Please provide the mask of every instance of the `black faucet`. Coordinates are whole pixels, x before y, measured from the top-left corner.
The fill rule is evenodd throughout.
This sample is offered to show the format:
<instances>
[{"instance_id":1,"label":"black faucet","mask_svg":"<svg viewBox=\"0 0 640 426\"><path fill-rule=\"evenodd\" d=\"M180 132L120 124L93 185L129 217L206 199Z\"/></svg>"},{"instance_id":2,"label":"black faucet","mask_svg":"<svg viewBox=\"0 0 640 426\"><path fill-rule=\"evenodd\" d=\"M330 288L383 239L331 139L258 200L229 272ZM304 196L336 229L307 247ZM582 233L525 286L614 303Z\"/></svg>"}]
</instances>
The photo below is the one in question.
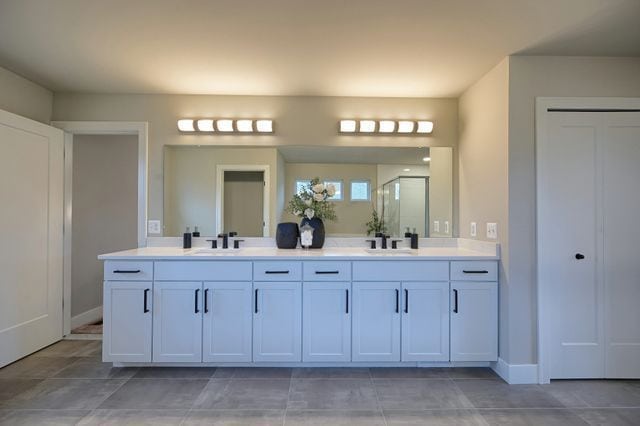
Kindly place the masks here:
<instances>
[{"instance_id":1,"label":"black faucet","mask_svg":"<svg viewBox=\"0 0 640 426\"><path fill-rule=\"evenodd\" d=\"M404 240L392 240L392 249L396 249L398 248L397 244L398 242L402 242Z\"/></svg>"},{"instance_id":2,"label":"black faucet","mask_svg":"<svg viewBox=\"0 0 640 426\"><path fill-rule=\"evenodd\" d=\"M225 233L218 235L218 238L222 238L222 247L223 249L227 249L228 247L228 239L229 235Z\"/></svg>"},{"instance_id":3,"label":"black faucet","mask_svg":"<svg viewBox=\"0 0 640 426\"><path fill-rule=\"evenodd\" d=\"M384 234L381 237L381 249L387 249L387 239L390 237Z\"/></svg>"}]
</instances>

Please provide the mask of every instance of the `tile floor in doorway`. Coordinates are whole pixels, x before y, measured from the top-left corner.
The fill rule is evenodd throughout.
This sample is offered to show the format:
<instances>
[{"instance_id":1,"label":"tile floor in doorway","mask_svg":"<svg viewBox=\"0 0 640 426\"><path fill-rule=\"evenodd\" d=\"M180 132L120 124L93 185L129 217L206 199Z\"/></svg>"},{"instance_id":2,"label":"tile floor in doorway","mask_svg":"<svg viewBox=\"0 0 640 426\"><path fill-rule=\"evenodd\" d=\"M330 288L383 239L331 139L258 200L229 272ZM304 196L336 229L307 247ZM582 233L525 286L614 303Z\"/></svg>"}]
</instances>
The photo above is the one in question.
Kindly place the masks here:
<instances>
[{"instance_id":1,"label":"tile floor in doorway","mask_svg":"<svg viewBox=\"0 0 640 426\"><path fill-rule=\"evenodd\" d=\"M354 368L346 369L228 368L114 368L100 361L101 341L64 340L0 370L0 425L70 424L93 425L116 424L188 425L197 424L222 425L346 425L350 426L413 425L640 425L640 381L563 381L544 386L534 385L507 385L489 369L420 369Z\"/></svg>"}]
</instances>

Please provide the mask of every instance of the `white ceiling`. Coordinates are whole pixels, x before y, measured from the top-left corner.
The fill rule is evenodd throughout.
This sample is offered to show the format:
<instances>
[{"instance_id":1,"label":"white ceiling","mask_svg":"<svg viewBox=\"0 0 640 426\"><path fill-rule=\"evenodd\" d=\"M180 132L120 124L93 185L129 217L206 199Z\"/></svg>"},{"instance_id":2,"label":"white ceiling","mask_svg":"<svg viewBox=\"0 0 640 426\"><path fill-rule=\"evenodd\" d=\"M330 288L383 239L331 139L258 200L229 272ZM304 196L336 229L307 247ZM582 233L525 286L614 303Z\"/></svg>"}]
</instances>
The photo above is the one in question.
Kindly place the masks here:
<instances>
[{"instance_id":1,"label":"white ceiling","mask_svg":"<svg viewBox=\"0 0 640 426\"><path fill-rule=\"evenodd\" d=\"M113 93L152 93L438 97L457 96L504 57L513 54L640 56L640 0L250 0L0 0L0 64L53 90Z\"/></svg>"}]
</instances>

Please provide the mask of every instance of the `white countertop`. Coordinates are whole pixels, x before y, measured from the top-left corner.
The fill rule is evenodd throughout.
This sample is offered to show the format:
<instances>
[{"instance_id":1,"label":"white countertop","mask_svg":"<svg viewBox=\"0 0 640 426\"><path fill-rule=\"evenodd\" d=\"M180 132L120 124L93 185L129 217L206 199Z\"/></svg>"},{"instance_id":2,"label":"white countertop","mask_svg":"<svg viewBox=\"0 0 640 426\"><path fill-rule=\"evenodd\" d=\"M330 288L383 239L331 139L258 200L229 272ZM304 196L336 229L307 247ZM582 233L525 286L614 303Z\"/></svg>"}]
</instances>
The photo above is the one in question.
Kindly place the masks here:
<instances>
[{"instance_id":1,"label":"white countertop","mask_svg":"<svg viewBox=\"0 0 640 426\"><path fill-rule=\"evenodd\" d=\"M272 247L248 247L240 249L219 249L211 253L202 253L203 247L188 249L173 247L146 247L105 254L98 256L99 260L191 260L195 261L210 260L250 260L254 259L265 260L383 260L499 260L498 250L493 252L466 247L457 246L453 247L427 247L414 250L404 250L396 252L392 249L380 250L374 253L368 252L365 248L357 247L326 247L322 249L305 250L301 249L279 249Z\"/></svg>"}]
</instances>

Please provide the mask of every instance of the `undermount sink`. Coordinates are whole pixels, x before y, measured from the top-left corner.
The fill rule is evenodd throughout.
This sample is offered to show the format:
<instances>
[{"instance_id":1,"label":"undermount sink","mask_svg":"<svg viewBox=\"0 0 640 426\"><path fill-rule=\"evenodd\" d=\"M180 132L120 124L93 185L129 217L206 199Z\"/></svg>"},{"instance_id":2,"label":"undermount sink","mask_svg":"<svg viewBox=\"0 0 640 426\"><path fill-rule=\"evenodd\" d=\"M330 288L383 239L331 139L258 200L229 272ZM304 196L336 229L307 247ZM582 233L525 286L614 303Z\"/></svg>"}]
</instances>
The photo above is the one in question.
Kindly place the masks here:
<instances>
[{"instance_id":1,"label":"undermount sink","mask_svg":"<svg viewBox=\"0 0 640 426\"><path fill-rule=\"evenodd\" d=\"M187 253L188 255L195 256L216 256L233 255L237 254L243 250L241 249L236 249L230 248L226 249L218 248L214 249L210 248L196 248Z\"/></svg>"},{"instance_id":2,"label":"undermount sink","mask_svg":"<svg viewBox=\"0 0 640 426\"><path fill-rule=\"evenodd\" d=\"M416 254L416 250L409 248L404 248L390 249L392 248L384 249L377 248L375 249L369 249L364 249L367 253L379 255L407 255L407 254L411 255Z\"/></svg>"}]
</instances>

